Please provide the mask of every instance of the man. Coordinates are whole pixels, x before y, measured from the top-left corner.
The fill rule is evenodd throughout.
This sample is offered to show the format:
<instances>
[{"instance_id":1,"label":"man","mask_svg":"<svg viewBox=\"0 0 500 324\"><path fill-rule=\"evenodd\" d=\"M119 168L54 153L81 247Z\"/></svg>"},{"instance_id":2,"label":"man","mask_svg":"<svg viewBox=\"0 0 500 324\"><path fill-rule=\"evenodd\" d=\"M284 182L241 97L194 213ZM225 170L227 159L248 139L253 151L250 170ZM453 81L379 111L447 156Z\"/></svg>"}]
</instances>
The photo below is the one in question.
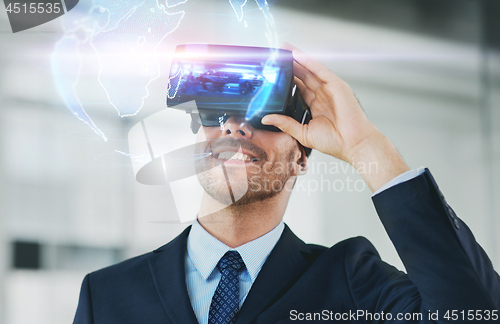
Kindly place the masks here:
<instances>
[{"instance_id":1,"label":"man","mask_svg":"<svg viewBox=\"0 0 500 324\"><path fill-rule=\"evenodd\" d=\"M500 280L488 258L469 230L448 205L428 169L410 170L390 141L368 120L349 86L321 64L290 45L286 46L293 51L295 81L304 100L310 108L313 119L305 126L290 118L282 115L269 115L263 118L262 123L276 126L284 132L271 132L255 129L236 117L230 117L222 127L203 127L206 139L197 149L212 155L209 163L224 163L226 175L216 169L199 177L205 192L199 215L204 215L206 210L218 210L199 219L171 242L152 252L87 275L83 283L75 323L275 323L306 320L357 322L361 323L398 322L432 323L441 321L478 323L499 321ZM360 172L372 192L376 209L407 270L408 276L383 262L370 242L360 237L348 239L330 248L302 243L282 221L294 181L308 166L305 147L315 149L347 162L355 168L373 163L378 165L377 173ZM242 180L237 185L232 182L231 190L237 192L245 189L246 193L238 201L227 201L226 176ZM272 190L263 190L264 186L273 182Z\"/></svg>"}]
</instances>

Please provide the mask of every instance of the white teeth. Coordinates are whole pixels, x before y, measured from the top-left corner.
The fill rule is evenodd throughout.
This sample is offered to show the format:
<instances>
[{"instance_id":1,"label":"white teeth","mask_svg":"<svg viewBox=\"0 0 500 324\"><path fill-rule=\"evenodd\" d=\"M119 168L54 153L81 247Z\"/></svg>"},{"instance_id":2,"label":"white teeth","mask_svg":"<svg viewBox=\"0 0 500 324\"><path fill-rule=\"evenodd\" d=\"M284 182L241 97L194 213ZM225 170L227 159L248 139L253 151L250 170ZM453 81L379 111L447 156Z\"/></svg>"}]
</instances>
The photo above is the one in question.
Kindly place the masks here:
<instances>
[{"instance_id":1,"label":"white teeth","mask_svg":"<svg viewBox=\"0 0 500 324\"><path fill-rule=\"evenodd\" d=\"M227 152L222 152L218 154L217 158L219 159L228 160L250 161L258 161L258 159L256 158L251 157L245 154L239 153L240 152L235 152L225 151Z\"/></svg>"}]
</instances>

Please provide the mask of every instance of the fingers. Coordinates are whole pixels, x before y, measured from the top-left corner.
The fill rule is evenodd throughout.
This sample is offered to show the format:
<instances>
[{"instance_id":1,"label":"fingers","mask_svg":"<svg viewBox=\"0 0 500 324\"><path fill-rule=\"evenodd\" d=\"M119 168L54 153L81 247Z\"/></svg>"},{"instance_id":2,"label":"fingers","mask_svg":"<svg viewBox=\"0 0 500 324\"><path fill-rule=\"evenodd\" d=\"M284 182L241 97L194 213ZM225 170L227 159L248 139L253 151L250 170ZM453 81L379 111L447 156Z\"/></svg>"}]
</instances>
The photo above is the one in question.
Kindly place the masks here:
<instances>
[{"instance_id":1,"label":"fingers","mask_svg":"<svg viewBox=\"0 0 500 324\"><path fill-rule=\"evenodd\" d=\"M297 62L293 62L293 69L294 75L298 78L309 88L313 91L317 91L324 83L318 79L316 77L312 72L308 70Z\"/></svg>"},{"instance_id":2,"label":"fingers","mask_svg":"<svg viewBox=\"0 0 500 324\"><path fill-rule=\"evenodd\" d=\"M291 44L287 42L283 42L282 44L282 48L286 50L292 51L293 53L293 50L298 49L298 48Z\"/></svg>"},{"instance_id":3,"label":"fingers","mask_svg":"<svg viewBox=\"0 0 500 324\"><path fill-rule=\"evenodd\" d=\"M304 100L304 101L310 108L312 105L312 103L315 98L315 93L311 90L307 88L307 87L299 78L295 77L295 83L297 86L301 95Z\"/></svg>"},{"instance_id":4,"label":"fingers","mask_svg":"<svg viewBox=\"0 0 500 324\"><path fill-rule=\"evenodd\" d=\"M315 77L324 82L336 82L339 78L325 66L323 64L309 56L300 50L296 48L293 52L293 56L296 62L298 63L314 74Z\"/></svg>"},{"instance_id":5,"label":"fingers","mask_svg":"<svg viewBox=\"0 0 500 324\"><path fill-rule=\"evenodd\" d=\"M323 83L324 82L319 79L309 70L304 66L300 64L296 61L293 61L293 69L294 75L300 79L305 83L307 87L315 91L320 88ZM283 43L283 48L290 51L298 50L299 49L287 42Z\"/></svg>"},{"instance_id":6,"label":"fingers","mask_svg":"<svg viewBox=\"0 0 500 324\"><path fill-rule=\"evenodd\" d=\"M261 121L263 125L273 125L277 127L282 131L289 134L297 140L304 145L304 127L307 127L298 122L292 118L288 116L274 114L270 114L263 117Z\"/></svg>"},{"instance_id":7,"label":"fingers","mask_svg":"<svg viewBox=\"0 0 500 324\"><path fill-rule=\"evenodd\" d=\"M323 64L308 55L296 47L284 41L283 46L284 49L292 51L294 59L297 62L306 69L310 71L319 81L326 82L337 82L342 79L339 78ZM295 73L295 66L294 71Z\"/></svg>"}]
</instances>

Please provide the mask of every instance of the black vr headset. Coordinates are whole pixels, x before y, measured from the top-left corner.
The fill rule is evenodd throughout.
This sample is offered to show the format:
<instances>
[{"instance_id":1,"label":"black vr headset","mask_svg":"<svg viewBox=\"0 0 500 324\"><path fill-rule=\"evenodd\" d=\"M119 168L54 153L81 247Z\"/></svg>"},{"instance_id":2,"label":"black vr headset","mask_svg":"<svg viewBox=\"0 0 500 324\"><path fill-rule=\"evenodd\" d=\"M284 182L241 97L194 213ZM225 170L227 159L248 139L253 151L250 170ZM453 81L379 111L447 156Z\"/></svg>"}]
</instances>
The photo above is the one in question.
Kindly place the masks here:
<instances>
[{"instance_id":1,"label":"black vr headset","mask_svg":"<svg viewBox=\"0 0 500 324\"><path fill-rule=\"evenodd\" d=\"M167 106L173 108L184 110L192 116L191 127L193 133L197 133L201 125L208 127L222 126L230 116L244 117L254 128L271 131L281 131L274 126L261 124L262 117L268 114L280 114L289 116L302 124L307 124L311 118L309 109L299 96L294 83L292 52L282 49L218 45L191 44L177 46L174 58L171 67L167 98ZM195 101L196 109L189 108L179 104Z\"/></svg>"}]
</instances>

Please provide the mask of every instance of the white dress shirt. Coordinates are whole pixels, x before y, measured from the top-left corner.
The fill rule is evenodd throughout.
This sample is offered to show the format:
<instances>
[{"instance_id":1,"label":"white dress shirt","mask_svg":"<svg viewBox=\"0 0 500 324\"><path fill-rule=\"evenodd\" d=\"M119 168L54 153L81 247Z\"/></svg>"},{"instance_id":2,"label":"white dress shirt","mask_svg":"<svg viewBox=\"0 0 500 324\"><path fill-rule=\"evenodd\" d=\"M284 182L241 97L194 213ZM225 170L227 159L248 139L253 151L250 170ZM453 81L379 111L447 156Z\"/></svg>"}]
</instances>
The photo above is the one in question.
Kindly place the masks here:
<instances>
[{"instance_id":1,"label":"white dress shirt","mask_svg":"<svg viewBox=\"0 0 500 324\"><path fill-rule=\"evenodd\" d=\"M241 307L251 287L267 258L279 239L284 229L284 223L280 222L274 229L262 236L252 241L233 249L218 240L210 234L196 221L190 231L187 242L187 254L185 262L187 288L192 307L199 323L204 324L208 323L208 317L211 301L221 276L217 266L218 262L227 251L232 250L237 250L245 264L245 271L241 271L239 276L240 282L240 290L239 295Z\"/></svg>"}]
</instances>

